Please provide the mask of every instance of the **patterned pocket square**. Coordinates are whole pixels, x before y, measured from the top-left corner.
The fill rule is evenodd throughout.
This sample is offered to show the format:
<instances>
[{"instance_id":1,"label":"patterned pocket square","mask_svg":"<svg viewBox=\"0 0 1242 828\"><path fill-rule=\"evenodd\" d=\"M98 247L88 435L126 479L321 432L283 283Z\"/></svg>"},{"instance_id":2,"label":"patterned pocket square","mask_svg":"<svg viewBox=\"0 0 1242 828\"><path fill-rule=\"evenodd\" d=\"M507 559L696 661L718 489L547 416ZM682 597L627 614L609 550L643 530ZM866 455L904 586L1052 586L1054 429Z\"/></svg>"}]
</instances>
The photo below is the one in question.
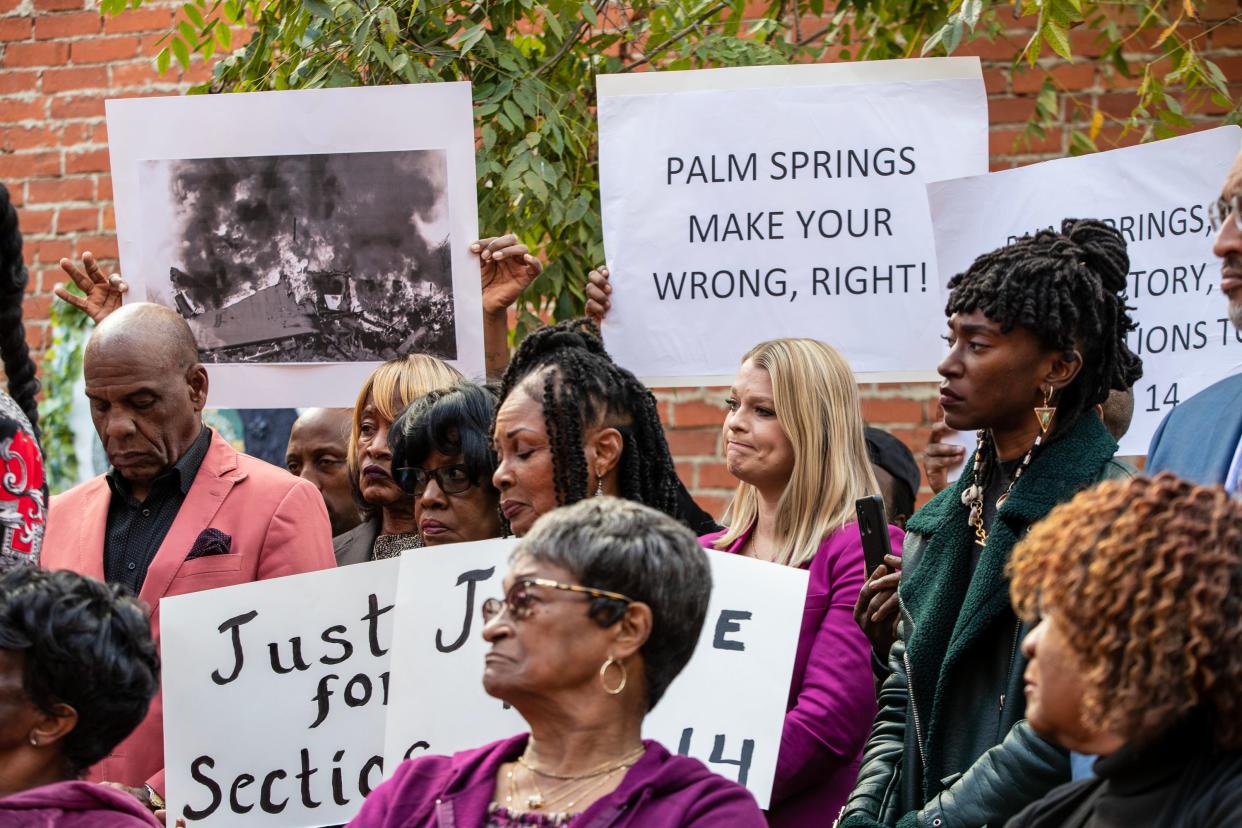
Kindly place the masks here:
<instances>
[{"instance_id":1,"label":"patterned pocket square","mask_svg":"<svg viewBox=\"0 0 1242 828\"><path fill-rule=\"evenodd\" d=\"M209 528L202 531L194 543L186 558L186 561L208 556L227 554L231 551L231 536L213 528Z\"/></svg>"}]
</instances>

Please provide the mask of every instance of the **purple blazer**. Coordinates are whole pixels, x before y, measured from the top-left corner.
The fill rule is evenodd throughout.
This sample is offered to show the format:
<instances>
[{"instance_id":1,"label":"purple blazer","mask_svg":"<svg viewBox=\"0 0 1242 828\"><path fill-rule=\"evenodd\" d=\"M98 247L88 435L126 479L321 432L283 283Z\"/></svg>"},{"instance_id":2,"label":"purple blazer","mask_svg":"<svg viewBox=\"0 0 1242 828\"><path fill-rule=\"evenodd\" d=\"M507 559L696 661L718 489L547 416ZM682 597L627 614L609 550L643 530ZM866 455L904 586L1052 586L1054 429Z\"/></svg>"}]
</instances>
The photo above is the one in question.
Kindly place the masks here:
<instances>
[{"instance_id":1,"label":"purple blazer","mask_svg":"<svg viewBox=\"0 0 1242 828\"><path fill-rule=\"evenodd\" d=\"M851 523L827 536L808 565L810 578L796 653L768 819L771 826L782 828L829 825L836 819L855 783L862 751L869 735L876 710L870 644L853 619L853 608L865 578L862 544L857 524ZM888 527L893 554L900 555L904 531L892 525ZM707 549L724 531L701 536L700 541ZM727 551L737 553L750 535L746 532Z\"/></svg>"},{"instance_id":2,"label":"purple blazer","mask_svg":"<svg viewBox=\"0 0 1242 828\"><path fill-rule=\"evenodd\" d=\"M69 781L46 785L22 791L0 799L0 828L30 828L34 826L55 826L59 828L163 828L148 810L131 795L94 783L82 781Z\"/></svg>"},{"instance_id":3,"label":"purple blazer","mask_svg":"<svg viewBox=\"0 0 1242 828\"><path fill-rule=\"evenodd\" d=\"M743 787L712 772L696 759L673 755L655 741L644 741L647 749L637 763L630 768L615 791L592 804L573 821L574 828L633 828L693 826L699 828L764 828L765 821L751 794ZM347 828L483 828L493 798L499 766L518 757L525 748L529 734L523 734L478 748L448 756L427 756L401 763L392 778L373 791Z\"/></svg>"}]
</instances>

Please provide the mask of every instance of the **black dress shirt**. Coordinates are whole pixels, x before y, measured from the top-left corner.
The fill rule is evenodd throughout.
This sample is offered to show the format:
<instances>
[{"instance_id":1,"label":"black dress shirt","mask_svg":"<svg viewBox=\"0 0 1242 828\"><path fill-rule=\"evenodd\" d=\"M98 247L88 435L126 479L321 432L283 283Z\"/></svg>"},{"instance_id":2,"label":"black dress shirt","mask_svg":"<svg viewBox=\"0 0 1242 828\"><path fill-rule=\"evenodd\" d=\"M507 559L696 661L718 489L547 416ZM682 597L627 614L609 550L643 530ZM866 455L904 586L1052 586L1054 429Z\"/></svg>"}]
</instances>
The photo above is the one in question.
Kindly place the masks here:
<instances>
[{"instance_id":1,"label":"black dress shirt","mask_svg":"<svg viewBox=\"0 0 1242 828\"><path fill-rule=\"evenodd\" d=\"M112 493L107 518L104 554L104 571L107 582L126 585L136 594L140 591L149 566L173 523L193 483L210 445L212 433L205 425L193 444L175 465L152 482L146 499L140 503L133 497L131 484L113 468L108 471L106 478Z\"/></svg>"}]
</instances>

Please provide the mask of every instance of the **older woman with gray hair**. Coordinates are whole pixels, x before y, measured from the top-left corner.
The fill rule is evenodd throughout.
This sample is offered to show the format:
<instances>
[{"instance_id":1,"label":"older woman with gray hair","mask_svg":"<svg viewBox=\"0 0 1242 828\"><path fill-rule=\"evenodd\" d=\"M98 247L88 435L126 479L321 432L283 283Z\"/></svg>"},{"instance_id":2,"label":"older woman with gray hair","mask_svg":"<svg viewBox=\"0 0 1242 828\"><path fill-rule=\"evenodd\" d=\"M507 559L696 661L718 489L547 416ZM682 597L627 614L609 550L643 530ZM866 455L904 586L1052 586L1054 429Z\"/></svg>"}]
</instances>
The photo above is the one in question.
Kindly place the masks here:
<instances>
[{"instance_id":1,"label":"older woman with gray hair","mask_svg":"<svg viewBox=\"0 0 1242 828\"><path fill-rule=\"evenodd\" d=\"M514 552L503 598L483 603L484 637L491 645L482 679L487 693L513 706L530 726L530 732L449 757L428 756L402 763L391 779L372 793L350 828L410 828L451 825L460 828L581 825L596 828L631 826L760 828L766 824L752 796L743 787L711 772L696 759L671 754L661 744L641 738L642 721L691 657L703 625L712 583L708 558L690 531L665 514L634 502L601 495L541 516Z\"/></svg>"}]
</instances>

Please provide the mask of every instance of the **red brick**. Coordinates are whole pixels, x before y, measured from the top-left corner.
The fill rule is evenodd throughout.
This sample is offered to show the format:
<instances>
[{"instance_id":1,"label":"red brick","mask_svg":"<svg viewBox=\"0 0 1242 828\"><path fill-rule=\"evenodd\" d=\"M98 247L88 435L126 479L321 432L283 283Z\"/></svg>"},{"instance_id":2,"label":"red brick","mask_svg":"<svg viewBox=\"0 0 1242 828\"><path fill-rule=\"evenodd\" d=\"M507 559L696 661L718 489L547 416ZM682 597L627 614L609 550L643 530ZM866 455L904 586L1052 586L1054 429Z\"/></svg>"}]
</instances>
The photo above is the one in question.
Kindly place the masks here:
<instances>
[{"instance_id":1,"label":"red brick","mask_svg":"<svg viewBox=\"0 0 1242 828\"><path fill-rule=\"evenodd\" d=\"M1009 88L1009 70L992 68L985 68L983 71L983 77L986 93L990 95L995 94L1006 93Z\"/></svg>"},{"instance_id":2,"label":"red brick","mask_svg":"<svg viewBox=\"0 0 1242 828\"><path fill-rule=\"evenodd\" d=\"M989 131L989 155L996 156L1019 154L1060 153L1062 148L1061 131L1055 128L1048 130L1044 138L1033 137L1028 141L1019 141L1024 131L1020 128L1006 128Z\"/></svg>"},{"instance_id":3,"label":"red brick","mask_svg":"<svg viewBox=\"0 0 1242 828\"><path fill-rule=\"evenodd\" d=\"M75 64L86 64L125 60L136 57L139 52L139 39L135 36L130 37L96 38L73 42L69 59Z\"/></svg>"},{"instance_id":4,"label":"red brick","mask_svg":"<svg viewBox=\"0 0 1242 828\"><path fill-rule=\"evenodd\" d=\"M725 413L725 408L722 403L712 404L695 400L676 402L673 406L673 422L677 428L708 427L722 427Z\"/></svg>"},{"instance_id":5,"label":"red brick","mask_svg":"<svg viewBox=\"0 0 1242 828\"><path fill-rule=\"evenodd\" d=\"M1225 25L1214 28L1210 35L1212 48L1216 49L1223 48L1242 48L1242 26L1236 25Z\"/></svg>"},{"instance_id":6,"label":"red brick","mask_svg":"<svg viewBox=\"0 0 1242 828\"><path fill-rule=\"evenodd\" d=\"M23 316L28 319L35 320L46 319L49 315L53 297L49 294L42 294L26 298L23 302Z\"/></svg>"},{"instance_id":7,"label":"red brick","mask_svg":"<svg viewBox=\"0 0 1242 828\"><path fill-rule=\"evenodd\" d=\"M48 328L46 323L36 323L32 321L27 321L25 328L26 340L30 348L41 350L47 347L50 343L50 339L48 335Z\"/></svg>"},{"instance_id":8,"label":"red brick","mask_svg":"<svg viewBox=\"0 0 1242 828\"><path fill-rule=\"evenodd\" d=\"M27 93L37 91L39 73L34 71L20 71L7 69L0 72L0 95ZM0 121L9 121L7 103L0 103Z\"/></svg>"},{"instance_id":9,"label":"red brick","mask_svg":"<svg viewBox=\"0 0 1242 828\"><path fill-rule=\"evenodd\" d=\"M35 127L12 127L0 130L0 152L11 152L27 150L53 150L58 148L59 131L56 127L39 126Z\"/></svg>"},{"instance_id":10,"label":"red brick","mask_svg":"<svg viewBox=\"0 0 1242 828\"><path fill-rule=\"evenodd\" d=\"M728 489L736 487L738 480L728 473L727 468L723 462L703 462L698 464L698 488L711 488Z\"/></svg>"},{"instance_id":11,"label":"red brick","mask_svg":"<svg viewBox=\"0 0 1242 828\"><path fill-rule=\"evenodd\" d=\"M94 231L99 229L99 209L94 207L87 208L62 208L58 211L56 221L56 232L61 235L75 232Z\"/></svg>"},{"instance_id":12,"label":"red brick","mask_svg":"<svg viewBox=\"0 0 1242 828\"><path fill-rule=\"evenodd\" d=\"M33 29L33 22L31 18L10 18L0 19L0 42L13 41L20 41L28 39Z\"/></svg>"},{"instance_id":13,"label":"red brick","mask_svg":"<svg viewBox=\"0 0 1242 828\"><path fill-rule=\"evenodd\" d=\"M83 0L33 0L33 4L36 11L42 13L81 10L84 8Z\"/></svg>"},{"instance_id":14,"label":"red brick","mask_svg":"<svg viewBox=\"0 0 1242 828\"><path fill-rule=\"evenodd\" d=\"M1077 57L1097 57L1103 54L1110 44L1108 37L1094 29L1081 27L1070 31L1070 42L1071 54Z\"/></svg>"},{"instance_id":15,"label":"red brick","mask_svg":"<svg viewBox=\"0 0 1242 828\"><path fill-rule=\"evenodd\" d=\"M91 142L91 138L94 130L94 126L87 122L74 122L65 126L62 131L60 141L62 147L69 148L77 145Z\"/></svg>"},{"instance_id":16,"label":"red brick","mask_svg":"<svg viewBox=\"0 0 1242 828\"><path fill-rule=\"evenodd\" d=\"M7 15L15 11L19 5L21 5L24 0L0 0L0 15Z\"/></svg>"},{"instance_id":17,"label":"red brick","mask_svg":"<svg viewBox=\"0 0 1242 828\"><path fill-rule=\"evenodd\" d=\"M1096 96L1096 107L1106 116L1117 118L1128 118L1138 102L1138 97L1136 93L1128 92L1109 92Z\"/></svg>"},{"instance_id":18,"label":"red brick","mask_svg":"<svg viewBox=\"0 0 1242 828\"><path fill-rule=\"evenodd\" d=\"M108 74L106 69L102 67L50 69L43 73L43 89L45 93L52 93L66 91L77 91L85 89L95 89L106 90L108 86Z\"/></svg>"},{"instance_id":19,"label":"red brick","mask_svg":"<svg viewBox=\"0 0 1242 828\"><path fill-rule=\"evenodd\" d=\"M731 495L719 495L715 494L695 493L694 498L695 502L705 511L718 521L722 518L731 498Z\"/></svg>"},{"instance_id":20,"label":"red brick","mask_svg":"<svg viewBox=\"0 0 1242 828\"><path fill-rule=\"evenodd\" d=\"M922 455L930 439L930 428L916 427L918 428L895 428L888 431L899 439L909 448L921 465Z\"/></svg>"},{"instance_id":21,"label":"red brick","mask_svg":"<svg viewBox=\"0 0 1242 828\"><path fill-rule=\"evenodd\" d=\"M0 99L0 122L11 124L31 120L42 120L46 115L47 108L45 99L38 99L30 101L25 101L10 99ZM0 73L1 80L5 73Z\"/></svg>"},{"instance_id":22,"label":"red brick","mask_svg":"<svg viewBox=\"0 0 1242 828\"><path fill-rule=\"evenodd\" d=\"M102 17L97 12L82 12L81 13L50 15L39 17L35 26L35 37L40 40L77 37L97 34L101 31Z\"/></svg>"},{"instance_id":23,"label":"red brick","mask_svg":"<svg viewBox=\"0 0 1242 828\"><path fill-rule=\"evenodd\" d=\"M1096 144L1101 150L1138 145L1142 141L1143 129L1131 129L1127 131L1121 125L1110 125L1102 128L1096 140Z\"/></svg>"},{"instance_id":24,"label":"red brick","mask_svg":"<svg viewBox=\"0 0 1242 828\"><path fill-rule=\"evenodd\" d=\"M105 30L106 34L116 34L149 31L162 31L172 28L173 10L166 8L143 8L127 10L119 16L110 18L106 21Z\"/></svg>"},{"instance_id":25,"label":"red brick","mask_svg":"<svg viewBox=\"0 0 1242 828\"><path fill-rule=\"evenodd\" d=\"M97 172L107 171L109 167L109 158L107 149L99 149L65 154L65 174Z\"/></svg>"},{"instance_id":26,"label":"red brick","mask_svg":"<svg viewBox=\"0 0 1242 828\"><path fill-rule=\"evenodd\" d=\"M75 249L74 256L80 258L85 252L90 252L102 262L115 262L119 257L117 242L114 235L99 235L97 236L80 236L75 239Z\"/></svg>"},{"instance_id":27,"label":"red brick","mask_svg":"<svg viewBox=\"0 0 1242 828\"><path fill-rule=\"evenodd\" d=\"M52 99L51 106L51 117L58 120L76 118L88 118L103 117L105 113L104 101L105 95L83 95L81 96L58 96Z\"/></svg>"},{"instance_id":28,"label":"red brick","mask_svg":"<svg viewBox=\"0 0 1242 828\"><path fill-rule=\"evenodd\" d=\"M107 231L111 231L115 232L116 228L115 209L110 205L103 208L103 212L100 221L100 229Z\"/></svg>"},{"instance_id":29,"label":"red brick","mask_svg":"<svg viewBox=\"0 0 1242 828\"><path fill-rule=\"evenodd\" d=\"M1239 14L1238 0L1206 0L1205 4L1200 8L1200 19L1207 21L1213 21L1226 20Z\"/></svg>"},{"instance_id":30,"label":"red brick","mask_svg":"<svg viewBox=\"0 0 1242 828\"><path fill-rule=\"evenodd\" d=\"M5 47L3 65L9 67L56 66L62 65L67 61L69 52L69 44L61 42L22 42L11 44Z\"/></svg>"},{"instance_id":31,"label":"red brick","mask_svg":"<svg viewBox=\"0 0 1242 828\"><path fill-rule=\"evenodd\" d=\"M39 152L16 153L0 155L0 181L10 181L30 177L59 175L61 170L60 163L60 153L56 151L43 151Z\"/></svg>"},{"instance_id":32,"label":"red brick","mask_svg":"<svg viewBox=\"0 0 1242 828\"><path fill-rule=\"evenodd\" d=\"M148 59L134 62L110 66L111 84L112 89L143 88L155 83L170 83L176 80L172 73L162 76L157 71L154 65Z\"/></svg>"},{"instance_id":33,"label":"red brick","mask_svg":"<svg viewBox=\"0 0 1242 828\"><path fill-rule=\"evenodd\" d=\"M961 44L953 54L955 56L977 56L985 60L998 60L1011 61L1020 53L1026 41L1026 37L1015 37L1011 38L1003 34L992 40L982 35L972 40Z\"/></svg>"},{"instance_id":34,"label":"red brick","mask_svg":"<svg viewBox=\"0 0 1242 828\"><path fill-rule=\"evenodd\" d=\"M111 201L113 197L111 178L109 174L103 174L96 177L96 189L95 198L100 201Z\"/></svg>"},{"instance_id":35,"label":"red brick","mask_svg":"<svg viewBox=\"0 0 1242 828\"><path fill-rule=\"evenodd\" d=\"M687 430L673 429L666 431L666 437L671 453L676 456L717 456L718 439L721 433L719 429L710 429Z\"/></svg>"},{"instance_id":36,"label":"red brick","mask_svg":"<svg viewBox=\"0 0 1242 828\"><path fill-rule=\"evenodd\" d=\"M54 263L65 257L72 255L73 251L72 241L60 239L46 239L25 243L23 249L24 255L28 263Z\"/></svg>"},{"instance_id":37,"label":"red brick","mask_svg":"<svg viewBox=\"0 0 1242 828\"><path fill-rule=\"evenodd\" d=\"M995 98L988 101L988 113L990 123L1023 123L1029 120L1035 113L1035 98Z\"/></svg>"},{"instance_id":38,"label":"red brick","mask_svg":"<svg viewBox=\"0 0 1242 828\"><path fill-rule=\"evenodd\" d=\"M1025 67L1015 72L1013 78L1013 92L1018 93L1033 93L1039 91L1045 79L1050 76L1058 89L1072 91L1087 89L1093 85L1095 77L1095 66L1090 63L1062 64L1045 69L1040 67L1032 68Z\"/></svg>"},{"instance_id":39,"label":"red brick","mask_svg":"<svg viewBox=\"0 0 1242 828\"><path fill-rule=\"evenodd\" d=\"M695 482L695 472L696 464L685 462L675 462L675 472L680 480L688 487L697 486Z\"/></svg>"},{"instance_id":40,"label":"red brick","mask_svg":"<svg viewBox=\"0 0 1242 828\"><path fill-rule=\"evenodd\" d=\"M20 226L24 235L33 235L50 233L52 227L53 211L49 209L34 209L26 208L18 216Z\"/></svg>"},{"instance_id":41,"label":"red brick","mask_svg":"<svg viewBox=\"0 0 1242 828\"><path fill-rule=\"evenodd\" d=\"M917 401L901 398L870 398L861 400L861 407L863 419L870 425L880 425L898 423L918 423L922 421L923 410L921 404Z\"/></svg>"}]
</instances>

